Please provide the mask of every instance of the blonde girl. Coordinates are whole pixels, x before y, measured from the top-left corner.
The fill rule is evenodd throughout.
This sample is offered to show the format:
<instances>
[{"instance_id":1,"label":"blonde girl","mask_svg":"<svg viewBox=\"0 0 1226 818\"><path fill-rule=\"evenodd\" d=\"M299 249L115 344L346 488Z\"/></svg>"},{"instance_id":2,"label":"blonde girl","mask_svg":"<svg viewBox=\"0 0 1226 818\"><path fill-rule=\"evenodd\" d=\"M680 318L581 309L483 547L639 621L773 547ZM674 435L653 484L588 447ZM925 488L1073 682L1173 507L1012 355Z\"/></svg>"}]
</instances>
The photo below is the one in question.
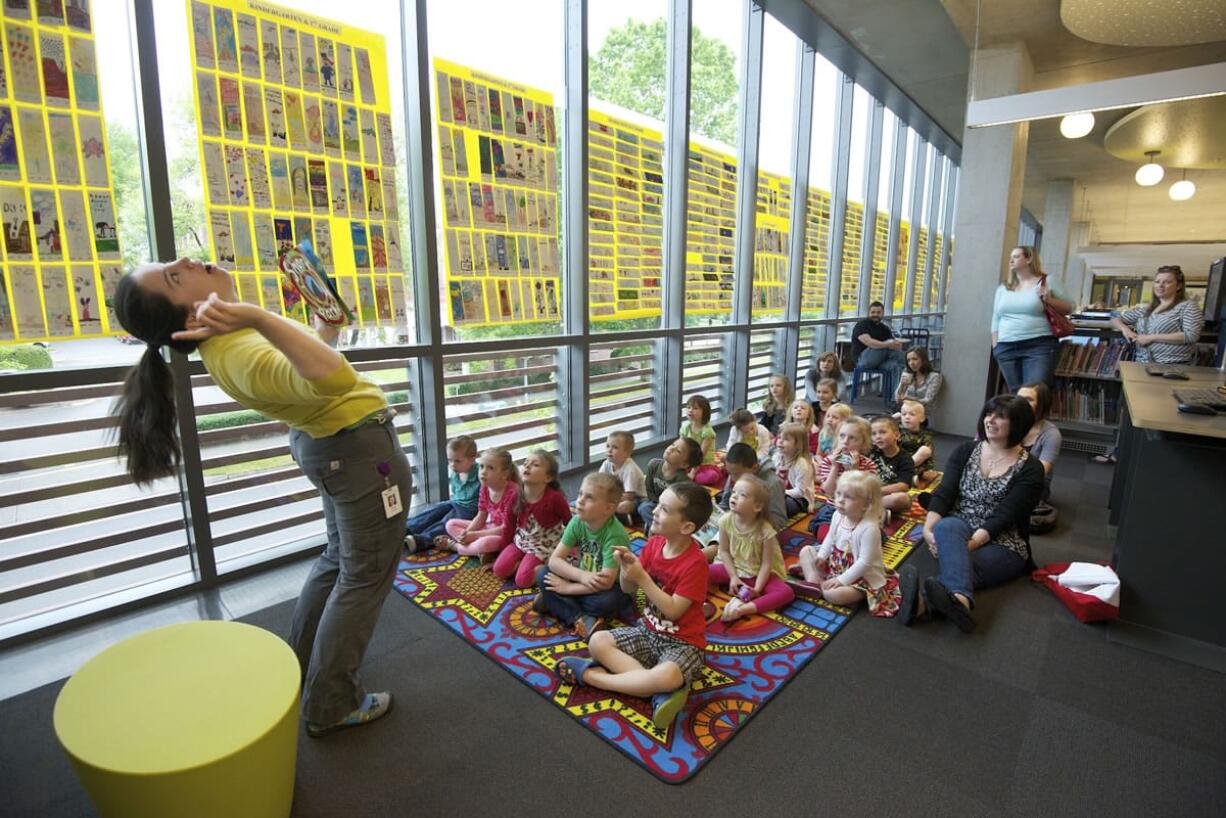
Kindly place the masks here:
<instances>
[{"instance_id":1,"label":"blonde girl","mask_svg":"<svg viewBox=\"0 0 1226 818\"><path fill-rule=\"evenodd\" d=\"M843 422L853 415L853 411L849 405L841 403L834 403L826 412L819 432L818 445L818 455L823 457L831 454L838 442L838 431Z\"/></svg>"},{"instance_id":2,"label":"blonde girl","mask_svg":"<svg viewBox=\"0 0 1226 818\"><path fill-rule=\"evenodd\" d=\"M479 461L479 475L478 513L472 521L453 519L446 521L447 539L444 547L466 556L492 554L503 545L507 525L514 518L520 490L519 473L509 452L501 448L491 448L484 452Z\"/></svg>"},{"instance_id":3,"label":"blonde girl","mask_svg":"<svg viewBox=\"0 0 1226 818\"><path fill-rule=\"evenodd\" d=\"M692 395L686 403L687 420L681 424L679 433L681 437L687 437L699 444L703 457L701 465L691 471L691 480L705 486L721 486L726 480L726 474L722 468L715 464L715 433L711 423L711 405L704 395Z\"/></svg>"},{"instance_id":4,"label":"blonde girl","mask_svg":"<svg viewBox=\"0 0 1226 818\"><path fill-rule=\"evenodd\" d=\"M799 553L800 566L806 582L817 586L825 599L837 605L852 606L865 599L873 616L892 617L899 611L900 595L898 576L884 566L880 525L884 515L880 481L876 475L859 470L846 472L839 478L834 496L835 511L826 537L820 548L805 546Z\"/></svg>"},{"instance_id":5,"label":"blonde girl","mask_svg":"<svg viewBox=\"0 0 1226 818\"><path fill-rule=\"evenodd\" d=\"M794 599L795 593L787 583L782 553L774 528L766 519L769 497L766 485L757 476L745 475L735 482L729 496L729 513L720 518L718 558L710 567L710 580L719 585L727 585L731 598L720 618L727 623L756 613L764 613L784 607Z\"/></svg>"},{"instance_id":6,"label":"blonde girl","mask_svg":"<svg viewBox=\"0 0 1226 818\"><path fill-rule=\"evenodd\" d=\"M817 426L812 406L804 399L795 399L792 404L789 413L789 422L797 423L807 429L808 439L808 448L811 455L817 454L819 438L819 430Z\"/></svg>"},{"instance_id":7,"label":"blonde girl","mask_svg":"<svg viewBox=\"0 0 1226 818\"><path fill-rule=\"evenodd\" d=\"M822 493L827 497L833 497L840 475L846 471L859 470L866 471L876 475L877 467L868 455L871 450L871 426L863 417L853 416L843 422L839 428L837 444L831 454L823 457L818 468L817 480L821 486Z\"/></svg>"},{"instance_id":8,"label":"blonde girl","mask_svg":"<svg viewBox=\"0 0 1226 818\"><path fill-rule=\"evenodd\" d=\"M782 424L786 423L789 408L795 398L793 385L784 374L772 373L768 381L768 393L762 404L762 415L760 421L765 428L773 435L777 435Z\"/></svg>"},{"instance_id":9,"label":"blonde girl","mask_svg":"<svg viewBox=\"0 0 1226 818\"><path fill-rule=\"evenodd\" d=\"M493 574L508 580L513 576L518 587L525 588L534 586L536 570L548 561L572 516L567 499L562 492L557 478L559 467L556 458L546 450L536 449L529 453L520 468L520 480L521 488L515 514L509 519L503 537L504 546L493 564Z\"/></svg>"},{"instance_id":10,"label":"blonde girl","mask_svg":"<svg viewBox=\"0 0 1226 818\"><path fill-rule=\"evenodd\" d=\"M799 423L784 423L780 429L774 460L774 464L784 488L785 507L789 518L809 511L815 499L814 468L809 454L807 429Z\"/></svg>"}]
</instances>

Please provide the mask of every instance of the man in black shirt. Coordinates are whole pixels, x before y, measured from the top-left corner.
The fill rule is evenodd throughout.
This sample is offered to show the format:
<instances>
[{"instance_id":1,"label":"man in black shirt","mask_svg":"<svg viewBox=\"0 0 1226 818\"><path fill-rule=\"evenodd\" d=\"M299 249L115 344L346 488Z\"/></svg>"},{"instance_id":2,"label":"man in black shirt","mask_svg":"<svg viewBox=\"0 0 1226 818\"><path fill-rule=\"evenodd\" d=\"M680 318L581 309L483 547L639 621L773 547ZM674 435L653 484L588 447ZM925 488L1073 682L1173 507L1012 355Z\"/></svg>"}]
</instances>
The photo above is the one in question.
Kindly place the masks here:
<instances>
[{"instance_id":1,"label":"man in black shirt","mask_svg":"<svg viewBox=\"0 0 1226 818\"><path fill-rule=\"evenodd\" d=\"M869 308L869 317L856 323L852 331L852 352L856 367L870 369L882 369L890 372L894 384L897 384L905 365L905 357L900 350L908 343L906 339L895 338L889 325L883 321L884 305L879 301L873 301Z\"/></svg>"}]
</instances>

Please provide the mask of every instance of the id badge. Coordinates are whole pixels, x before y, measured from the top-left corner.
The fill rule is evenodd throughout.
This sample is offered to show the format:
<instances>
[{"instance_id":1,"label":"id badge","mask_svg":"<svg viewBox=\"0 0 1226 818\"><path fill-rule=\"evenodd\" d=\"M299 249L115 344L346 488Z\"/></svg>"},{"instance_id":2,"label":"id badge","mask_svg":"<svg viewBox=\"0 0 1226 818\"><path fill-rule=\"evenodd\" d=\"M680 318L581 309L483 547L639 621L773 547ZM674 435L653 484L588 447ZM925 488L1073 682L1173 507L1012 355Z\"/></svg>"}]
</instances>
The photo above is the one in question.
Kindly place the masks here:
<instances>
[{"instance_id":1,"label":"id badge","mask_svg":"<svg viewBox=\"0 0 1226 818\"><path fill-rule=\"evenodd\" d=\"M391 519L400 513L403 509L399 485L393 485L381 492L386 518Z\"/></svg>"}]
</instances>

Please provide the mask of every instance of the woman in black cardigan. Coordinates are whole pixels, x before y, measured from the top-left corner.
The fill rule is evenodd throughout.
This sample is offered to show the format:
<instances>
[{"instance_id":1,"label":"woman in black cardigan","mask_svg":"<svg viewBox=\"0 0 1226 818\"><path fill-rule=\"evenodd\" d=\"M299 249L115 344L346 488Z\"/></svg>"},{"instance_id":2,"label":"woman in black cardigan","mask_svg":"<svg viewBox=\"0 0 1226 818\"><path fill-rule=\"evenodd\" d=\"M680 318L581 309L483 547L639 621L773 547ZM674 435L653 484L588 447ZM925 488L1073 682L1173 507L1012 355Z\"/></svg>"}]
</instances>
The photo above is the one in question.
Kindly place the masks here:
<instances>
[{"instance_id":1,"label":"woman in black cardigan","mask_svg":"<svg viewBox=\"0 0 1226 818\"><path fill-rule=\"evenodd\" d=\"M940 567L938 576L925 578L921 594L915 566L904 566L900 572L901 600L899 618L905 625L927 610L936 610L968 634L974 627L972 590L1004 583L1021 576L1033 566L1028 539L1030 515L1043 494L1044 467L1020 445L1035 419L1028 401L1007 395L991 398L983 408L979 422L979 440L963 443L950 456L941 482L930 500L923 535Z\"/></svg>"}]
</instances>

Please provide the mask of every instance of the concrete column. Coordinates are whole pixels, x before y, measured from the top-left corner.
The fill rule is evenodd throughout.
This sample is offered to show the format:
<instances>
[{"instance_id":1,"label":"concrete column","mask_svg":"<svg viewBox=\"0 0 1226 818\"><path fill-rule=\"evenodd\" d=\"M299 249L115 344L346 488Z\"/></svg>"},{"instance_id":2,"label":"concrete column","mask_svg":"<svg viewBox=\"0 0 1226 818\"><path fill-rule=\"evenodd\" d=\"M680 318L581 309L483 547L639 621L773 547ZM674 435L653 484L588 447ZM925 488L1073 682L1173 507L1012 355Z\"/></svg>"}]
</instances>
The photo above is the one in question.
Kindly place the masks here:
<instances>
[{"instance_id":1,"label":"concrete column","mask_svg":"<svg viewBox=\"0 0 1226 818\"><path fill-rule=\"evenodd\" d=\"M1042 222L1043 229L1041 255L1043 269L1054 279L1064 280L1071 232L1074 181L1070 179L1053 179L1048 182Z\"/></svg>"},{"instance_id":2,"label":"concrete column","mask_svg":"<svg viewBox=\"0 0 1226 818\"><path fill-rule=\"evenodd\" d=\"M933 428L950 434L973 435L979 411L989 388L991 304L1006 267L1006 259L1017 238L1029 123L965 129L954 232L956 243L944 331L943 359L944 387L933 412ZM1026 91L1033 75L1032 63L1024 44L1014 43L979 50L972 66L976 76L973 85L978 99Z\"/></svg>"}]
</instances>

